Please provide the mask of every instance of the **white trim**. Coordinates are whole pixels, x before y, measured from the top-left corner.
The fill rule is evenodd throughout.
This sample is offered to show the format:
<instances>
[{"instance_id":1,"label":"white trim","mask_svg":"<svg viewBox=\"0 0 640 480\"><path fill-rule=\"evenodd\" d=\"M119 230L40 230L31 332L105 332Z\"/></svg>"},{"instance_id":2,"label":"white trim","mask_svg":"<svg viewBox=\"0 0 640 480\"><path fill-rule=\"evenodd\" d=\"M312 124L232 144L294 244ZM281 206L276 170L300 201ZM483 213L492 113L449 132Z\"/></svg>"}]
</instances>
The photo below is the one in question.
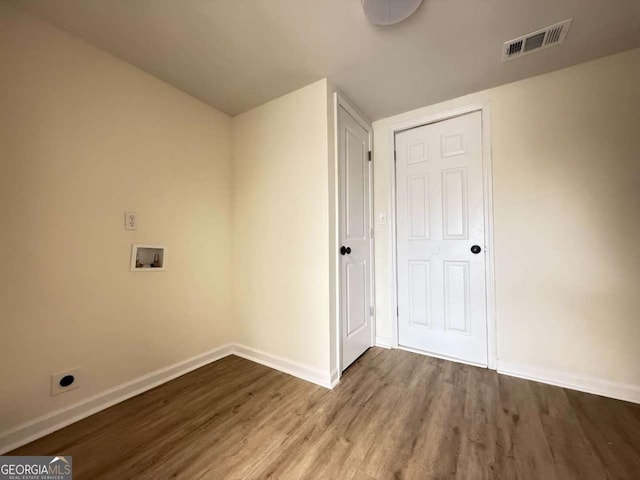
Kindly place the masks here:
<instances>
[{"instance_id":1,"label":"white trim","mask_svg":"<svg viewBox=\"0 0 640 480\"><path fill-rule=\"evenodd\" d=\"M613 382L599 378L573 374L544 368L530 366L501 361L497 361L497 371L501 374L524 379L543 383L579 391L640 404L640 386Z\"/></svg>"},{"instance_id":2,"label":"white trim","mask_svg":"<svg viewBox=\"0 0 640 480\"><path fill-rule=\"evenodd\" d=\"M397 248L396 239L397 235L396 206L396 157L395 140L396 129L392 125L390 133L390 139L389 146L390 150L388 158L390 159L389 163L391 171L390 180L390 205L389 220L390 226L391 266L391 305L392 309L391 314L392 322L393 326L392 331L392 348L399 348L398 300L397 267Z\"/></svg>"},{"instance_id":3,"label":"white trim","mask_svg":"<svg viewBox=\"0 0 640 480\"><path fill-rule=\"evenodd\" d=\"M192 357L165 368L159 369L137 378L99 393L72 405L62 408L41 416L0 433L0 454L5 453L87 417L107 408L176 378L231 354L233 350L232 345L225 345L200 355Z\"/></svg>"},{"instance_id":4,"label":"white trim","mask_svg":"<svg viewBox=\"0 0 640 480\"><path fill-rule=\"evenodd\" d=\"M339 369L328 372L245 346L234 344L227 344L202 354L152 372L99 393L79 402L43 415L0 433L0 454L3 454L83 419L96 413L206 365L231 355L235 355L330 389L339 382Z\"/></svg>"},{"instance_id":5,"label":"white trim","mask_svg":"<svg viewBox=\"0 0 640 480\"><path fill-rule=\"evenodd\" d=\"M330 376L331 380L331 384L330 388L332 389L340 382L341 376L341 372L340 368L336 368L331 372Z\"/></svg>"},{"instance_id":6,"label":"white trim","mask_svg":"<svg viewBox=\"0 0 640 480\"><path fill-rule=\"evenodd\" d=\"M388 337L384 337L378 336L377 335L375 344L376 346L388 349L393 348L393 339Z\"/></svg>"},{"instance_id":7,"label":"white trim","mask_svg":"<svg viewBox=\"0 0 640 480\"><path fill-rule=\"evenodd\" d=\"M495 290L495 273L493 203L493 174L491 116L490 105L488 101L482 107L481 111L482 125L483 157L483 180L485 235L485 270L486 292L487 338L487 367L493 370L497 369L497 336Z\"/></svg>"},{"instance_id":8,"label":"white trim","mask_svg":"<svg viewBox=\"0 0 640 480\"><path fill-rule=\"evenodd\" d=\"M352 106L351 102L343 94L339 92L335 92L334 94L338 106L342 106L356 121L361 126L369 133L369 136L371 136L372 128L371 124L356 108Z\"/></svg>"},{"instance_id":9,"label":"white trim","mask_svg":"<svg viewBox=\"0 0 640 480\"><path fill-rule=\"evenodd\" d=\"M334 94L334 149L336 168L336 187L337 236L338 242L335 249L339 248L340 238L340 221L339 214L340 210L339 191L339 153L338 149L339 119L338 109L342 107L368 133L368 147L373 159L369 164L369 204L370 230L373 231L375 226L374 200L373 133L373 128L371 124L350 102L344 95L337 91ZM374 307L374 311L370 318L371 324L371 335L370 346L376 345L376 326L377 322L375 308L376 303L375 288L375 242L374 235L370 235L370 304ZM340 268L338 259L336 269L337 300L336 331L337 342L336 343L338 376L338 382L342 374L342 341L341 314L340 310L341 300Z\"/></svg>"},{"instance_id":10,"label":"white trim","mask_svg":"<svg viewBox=\"0 0 640 480\"><path fill-rule=\"evenodd\" d=\"M319 369L253 348L241 345L234 345L233 349L231 353L235 355L302 379L329 389L333 388L334 378L337 374Z\"/></svg>"},{"instance_id":11,"label":"white trim","mask_svg":"<svg viewBox=\"0 0 640 480\"><path fill-rule=\"evenodd\" d=\"M398 340L399 330L397 312L398 307L397 288L397 250L396 237L397 233L396 212L396 167L394 159L395 149L395 135L402 131L445 120L474 112L480 111L482 118L484 215L485 221L485 245L486 261L485 265L487 318L487 368L495 370L497 359L497 339L495 305L495 279L493 221L492 157L491 138L491 121L489 100L483 103L469 105L457 108L394 123L384 128L389 130L389 155L391 207L390 215L391 273L391 300L393 324L393 348L399 348Z\"/></svg>"},{"instance_id":12,"label":"white trim","mask_svg":"<svg viewBox=\"0 0 640 480\"><path fill-rule=\"evenodd\" d=\"M337 91L334 91L332 96L333 120L333 172L334 176L333 181L334 194L333 217L332 221L334 227L333 244L329 247L333 249L333 256L332 256L334 271L333 279L334 283L334 293L335 299L333 324L335 328L334 335L337 376L337 381L340 380L342 373L342 359L340 319L340 291L341 287L340 282L340 261L338 252L340 247L340 217L339 213L340 207L339 174L339 162L338 157L339 153L338 142L338 120L339 96Z\"/></svg>"}]
</instances>

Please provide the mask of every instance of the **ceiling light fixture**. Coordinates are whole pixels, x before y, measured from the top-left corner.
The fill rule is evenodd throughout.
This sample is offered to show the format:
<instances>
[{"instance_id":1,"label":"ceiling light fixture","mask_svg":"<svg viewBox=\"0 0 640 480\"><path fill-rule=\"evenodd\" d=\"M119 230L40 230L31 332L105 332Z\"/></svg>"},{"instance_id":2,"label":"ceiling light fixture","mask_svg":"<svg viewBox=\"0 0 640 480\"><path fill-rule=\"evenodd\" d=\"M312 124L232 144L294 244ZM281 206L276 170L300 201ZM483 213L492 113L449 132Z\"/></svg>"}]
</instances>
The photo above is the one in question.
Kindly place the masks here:
<instances>
[{"instance_id":1,"label":"ceiling light fixture","mask_svg":"<svg viewBox=\"0 0 640 480\"><path fill-rule=\"evenodd\" d=\"M375 25L392 25L400 22L406 19L414 13L421 4L423 0L362 0L363 9L368 19Z\"/></svg>"}]
</instances>

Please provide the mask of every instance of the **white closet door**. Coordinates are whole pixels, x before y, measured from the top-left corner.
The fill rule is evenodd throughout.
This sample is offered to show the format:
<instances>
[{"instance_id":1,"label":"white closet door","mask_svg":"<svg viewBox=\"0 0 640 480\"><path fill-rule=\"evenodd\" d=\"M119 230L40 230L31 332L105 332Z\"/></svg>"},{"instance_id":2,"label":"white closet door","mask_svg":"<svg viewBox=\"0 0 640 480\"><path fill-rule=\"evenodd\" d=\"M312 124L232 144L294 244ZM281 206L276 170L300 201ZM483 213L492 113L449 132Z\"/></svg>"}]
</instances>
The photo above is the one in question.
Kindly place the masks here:
<instances>
[{"instance_id":1,"label":"white closet door","mask_svg":"<svg viewBox=\"0 0 640 480\"><path fill-rule=\"evenodd\" d=\"M476 112L451 119L404 131L396 135L397 248L399 344L433 354L476 364L487 366L487 344L483 199L481 113Z\"/></svg>"}]
</instances>

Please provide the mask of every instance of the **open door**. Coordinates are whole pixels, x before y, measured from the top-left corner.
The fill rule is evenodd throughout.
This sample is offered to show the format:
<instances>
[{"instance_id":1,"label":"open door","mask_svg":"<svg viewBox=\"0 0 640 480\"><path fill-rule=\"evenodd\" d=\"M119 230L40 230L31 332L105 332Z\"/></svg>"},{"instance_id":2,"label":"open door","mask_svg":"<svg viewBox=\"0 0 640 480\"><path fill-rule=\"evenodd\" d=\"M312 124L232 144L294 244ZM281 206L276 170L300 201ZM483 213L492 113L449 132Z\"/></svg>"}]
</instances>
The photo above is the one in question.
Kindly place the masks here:
<instances>
[{"instance_id":1,"label":"open door","mask_svg":"<svg viewBox=\"0 0 640 480\"><path fill-rule=\"evenodd\" d=\"M357 119L340 104L338 104L337 129L339 192L339 218L340 308L341 350L341 369L345 369L373 345L372 268L371 209L371 194L370 127Z\"/></svg>"}]
</instances>

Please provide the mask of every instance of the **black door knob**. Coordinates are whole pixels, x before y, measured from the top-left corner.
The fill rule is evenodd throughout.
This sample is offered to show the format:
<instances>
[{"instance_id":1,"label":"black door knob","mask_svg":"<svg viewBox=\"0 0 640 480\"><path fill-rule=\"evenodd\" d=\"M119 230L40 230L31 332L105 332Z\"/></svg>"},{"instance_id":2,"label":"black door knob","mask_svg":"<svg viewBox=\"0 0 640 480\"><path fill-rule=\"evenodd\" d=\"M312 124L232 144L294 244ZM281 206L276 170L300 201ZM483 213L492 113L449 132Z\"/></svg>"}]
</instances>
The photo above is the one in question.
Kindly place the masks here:
<instances>
[{"instance_id":1,"label":"black door knob","mask_svg":"<svg viewBox=\"0 0 640 480\"><path fill-rule=\"evenodd\" d=\"M347 255L351 253L351 248L349 247L342 246L340 250L340 254L343 255L347 254Z\"/></svg>"},{"instance_id":2,"label":"black door knob","mask_svg":"<svg viewBox=\"0 0 640 480\"><path fill-rule=\"evenodd\" d=\"M481 251L481 247L478 245L473 245L470 250L473 254L479 254Z\"/></svg>"}]
</instances>

